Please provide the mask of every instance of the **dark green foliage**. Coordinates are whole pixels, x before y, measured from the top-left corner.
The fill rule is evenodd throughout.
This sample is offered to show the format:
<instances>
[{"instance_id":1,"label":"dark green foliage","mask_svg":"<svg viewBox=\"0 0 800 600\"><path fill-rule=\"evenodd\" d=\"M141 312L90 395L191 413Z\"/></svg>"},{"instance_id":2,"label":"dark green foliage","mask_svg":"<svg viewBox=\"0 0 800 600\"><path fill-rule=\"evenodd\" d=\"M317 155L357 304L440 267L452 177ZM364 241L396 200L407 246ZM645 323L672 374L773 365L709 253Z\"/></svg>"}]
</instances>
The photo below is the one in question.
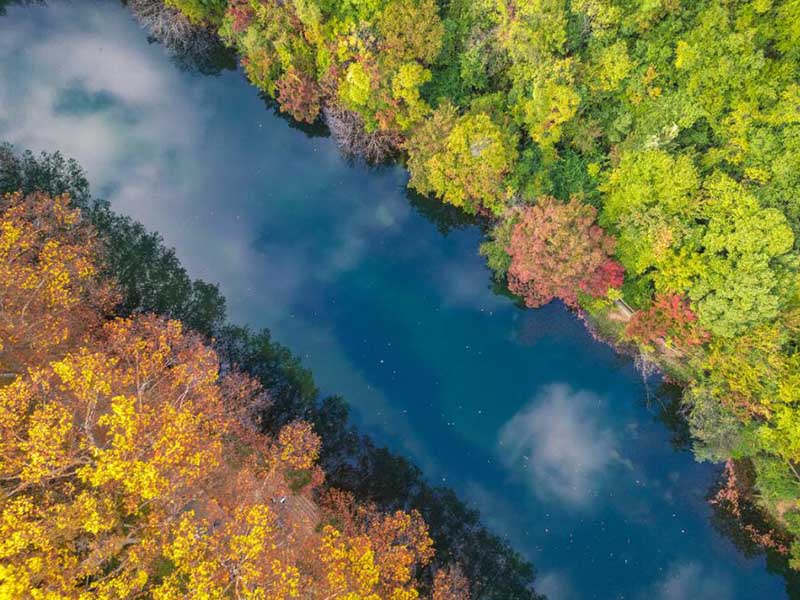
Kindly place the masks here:
<instances>
[{"instance_id":1,"label":"dark green foliage","mask_svg":"<svg viewBox=\"0 0 800 600\"><path fill-rule=\"evenodd\" d=\"M568 149L561 158L550 170L549 175L550 183L549 188L544 192L566 202L571 197L575 196L599 208L601 204L601 195L597 188L597 180L589 174L586 159L574 151Z\"/></svg>"},{"instance_id":2,"label":"dark green foliage","mask_svg":"<svg viewBox=\"0 0 800 600\"><path fill-rule=\"evenodd\" d=\"M199 280L191 280L172 249L165 246L160 235L147 231L140 223L114 213L106 201L92 199L84 172L74 160L66 160L58 153L42 153L37 157L27 151L18 156L8 144L0 147L0 194L20 189L27 193L38 190L54 194L69 193L76 206L82 209L101 237L104 246L103 265L108 276L117 282L122 293L122 300L117 312L123 316L135 312L153 312L181 320L189 327L210 336L215 334L225 320L225 302L216 286Z\"/></svg>"},{"instance_id":3,"label":"dark green foliage","mask_svg":"<svg viewBox=\"0 0 800 600\"><path fill-rule=\"evenodd\" d=\"M307 485L311 482L312 476L310 471L306 469L297 470L293 469L288 471L284 474L289 488L293 493L297 493L303 489Z\"/></svg>"},{"instance_id":4,"label":"dark green foliage","mask_svg":"<svg viewBox=\"0 0 800 600\"><path fill-rule=\"evenodd\" d=\"M272 403L267 409L263 422L274 434L284 425L299 418L308 419L312 414L317 402L318 392L311 374L288 349L272 339L269 330L265 329L255 333L245 327L226 325L217 334L215 346L228 367L243 371L254 377L269 391Z\"/></svg>"},{"instance_id":5,"label":"dark green foliage","mask_svg":"<svg viewBox=\"0 0 800 600\"><path fill-rule=\"evenodd\" d=\"M21 191L26 194L36 191L43 191L52 196L68 193L76 205L83 207L88 206L90 198L89 184L83 171L75 160L67 160L58 152L50 153L42 152L38 157L28 150L20 154L15 153L14 148L9 144L3 142L0 146L0 194L16 191Z\"/></svg>"},{"instance_id":6,"label":"dark green foliage","mask_svg":"<svg viewBox=\"0 0 800 600\"><path fill-rule=\"evenodd\" d=\"M191 280L177 258L173 249L166 247L160 235L148 231L139 223L113 212L106 201L94 201L87 209L87 214L105 241L105 265L109 276L120 284L123 294L122 304L119 309L123 315L135 312L153 312L181 320L189 327L210 336L215 334L225 321L225 302L217 287L199 280Z\"/></svg>"}]
</instances>

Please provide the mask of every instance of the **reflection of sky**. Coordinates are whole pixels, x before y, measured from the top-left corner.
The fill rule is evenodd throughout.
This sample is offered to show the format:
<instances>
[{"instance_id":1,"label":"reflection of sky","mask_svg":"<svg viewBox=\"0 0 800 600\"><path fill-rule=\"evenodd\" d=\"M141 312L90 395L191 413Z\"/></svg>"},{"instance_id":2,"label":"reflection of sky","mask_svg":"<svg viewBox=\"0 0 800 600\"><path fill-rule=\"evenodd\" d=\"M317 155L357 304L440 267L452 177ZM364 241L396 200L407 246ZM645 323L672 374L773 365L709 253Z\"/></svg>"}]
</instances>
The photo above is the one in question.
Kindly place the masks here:
<instances>
[{"instance_id":1,"label":"reflection of sky","mask_svg":"<svg viewBox=\"0 0 800 600\"><path fill-rule=\"evenodd\" d=\"M546 499L559 500L577 508L594 506L602 486L611 484L610 471L614 463L621 462L614 433L606 429L598 410L602 400L590 392L574 392L563 384L554 384L544 388L536 398L511 418L501 429L498 448L504 460L513 472L521 473L533 492Z\"/></svg>"},{"instance_id":2,"label":"reflection of sky","mask_svg":"<svg viewBox=\"0 0 800 600\"><path fill-rule=\"evenodd\" d=\"M160 231L193 275L220 283L235 321L269 328L310 366L324 391L344 394L355 407L355 418L381 441L412 456L432 479L452 485L484 512L486 521L538 565L542 589L554 598L780 598L781 581L767 574L762 559L747 560L710 529L704 495L714 472L670 448L668 433L644 406L642 385L627 364L590 339L578 323L558 306L523 312L489 290L488 274L476 252L478 232L464 229L443 237L409 205L403 191L405 176L399 168L374 172L344 164L329 139L308 138L268 112L255 93L236 73L206 78L177 71L118 6L97 1L12 9L0 22L0 137L25 148L61 150L86 166L95 191L107 196L117 209Z\"/></svg>"}]
</instances>

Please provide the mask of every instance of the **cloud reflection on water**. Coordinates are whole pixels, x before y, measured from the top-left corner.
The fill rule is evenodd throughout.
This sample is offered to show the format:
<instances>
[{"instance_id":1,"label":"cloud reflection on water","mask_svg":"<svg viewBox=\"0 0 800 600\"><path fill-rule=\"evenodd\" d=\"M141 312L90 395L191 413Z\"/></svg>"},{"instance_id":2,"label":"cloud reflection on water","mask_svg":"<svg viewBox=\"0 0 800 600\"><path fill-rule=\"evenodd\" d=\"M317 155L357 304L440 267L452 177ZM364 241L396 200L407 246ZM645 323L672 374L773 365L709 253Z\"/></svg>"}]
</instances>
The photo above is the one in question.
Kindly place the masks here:
<instances>
[{"instance_id":1,"label":"cloud reflection on water","mask_svg":"<svg viewBox=\"0 0 800 600\"><path fill-rule=\"evenodd\" d=\"M498 440L498 450L507 467L523 477L534 493L544 499L562 501L575 508L588 508L607 480L607 471L615 464L621 463L617 438L611 429L604 424L603 398L588 390L574 390L564 383L556 383L544 387L529 404L516 413L501 429Z\"/></svg>"},{"instance_id":2,"label":"cloud reflection on water","mask_svg":"<svg viewBox=\"0 0 800 600\"><path fill-rule=\"evenodd\" d=\"M732 583L726 574L710 570L697 561L682 561L671 565L663 579L655 584L651 592L642 596L641 600L729 600L735 597Z\"/></svg>"}]
</instances>

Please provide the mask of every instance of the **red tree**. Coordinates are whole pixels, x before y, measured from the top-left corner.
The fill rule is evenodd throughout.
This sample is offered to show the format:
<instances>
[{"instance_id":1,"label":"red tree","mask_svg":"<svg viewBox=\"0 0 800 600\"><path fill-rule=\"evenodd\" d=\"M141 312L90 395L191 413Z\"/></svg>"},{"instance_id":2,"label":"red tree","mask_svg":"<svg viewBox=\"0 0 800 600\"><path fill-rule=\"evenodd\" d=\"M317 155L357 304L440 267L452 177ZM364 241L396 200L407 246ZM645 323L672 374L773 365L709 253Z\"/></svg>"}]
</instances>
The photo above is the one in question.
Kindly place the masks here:
<instances>
[{"instance_id":1,"label":"red tree","mask_svg":"<svg viewBox=\"0 0 800 600\"><path fill-rule=\"evenodd\" d=\"M578 289L596 298L606 294L609 288L621 285L623 277L623 267L611 258L616 240L595 223L596 209L573 198L566 205L550 197L542 197L536 206L523 209L513 230L508 251L512 259L508 272L508 283L511 291L522 296L529 307L539 307L558 297L570 305L576 305Z\"/></svg>"},{"instance_id":2,"label":"red tree","mask_svg":"<svg viewBox=\"0 0 800 600\"><path fill-rule=\"evenodd\" d=\"M232 16L232 28L235 33L242 33L248 28L254 17L254 12L248 0L230 0L227 11Z\"/></svg>"},{"instance_id":3,"label":"red tree","mask_svg":"<svg viewBox=\"0 0 800 600\"><path fill-rule=\"evenodd\" d=\"M280 104L281 111L288 113L297 120L309 123L313 123L319 115L321 104L321 95L317 81L292 67L276 82L277 98Z\"/></svg>"},{"instance_id":4,"label":"red tree","mask_svg":"<svg viewBox=\"0 0 800 600\"><path fill-rule=\"evenodd\" d=\"M626 336L641 343L652 344L660 339L669 338L676 348L682 349L702 344L709 339L709 334L698 325L696 315L691 309L687 300L676 294L672 295L657 295L652 305L647 309L636 313L629 322L626 328Z\"/></svg>"}]
</instances>

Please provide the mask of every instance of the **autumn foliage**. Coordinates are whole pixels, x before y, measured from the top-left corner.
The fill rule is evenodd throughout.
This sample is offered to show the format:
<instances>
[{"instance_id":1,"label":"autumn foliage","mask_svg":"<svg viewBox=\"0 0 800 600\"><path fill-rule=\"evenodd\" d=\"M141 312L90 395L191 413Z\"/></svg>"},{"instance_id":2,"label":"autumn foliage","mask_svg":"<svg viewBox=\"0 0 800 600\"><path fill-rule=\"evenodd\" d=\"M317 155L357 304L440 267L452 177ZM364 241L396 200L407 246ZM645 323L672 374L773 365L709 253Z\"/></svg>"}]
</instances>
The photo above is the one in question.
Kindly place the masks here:
<instances>
[{"instance_id":1,"label":"autumn foliage","mask_svg":"<svg viewBox=\"0 0 800 600\"><path fill-rule=\"evenodd\" d=\"M73 341L85 330L99 323L101 312L114 302L112 287L97 282L96 241L87 228L80 226L80 212L69 208L69 199L65 196L49 199L37 194L25 197L18 193L7 195L0 200L2 215L0 222L0 365L4 371L18 371L28 361L37 362Z\"/></svg>"},{"instance_id":2,"label":"autumn foliage","mask_svg":"<svg viewBox=\"0 0 800 600\"><path fill-rule=\"evenodd\" d=\"M428 564L433 556L432 541L428 534L427 527L417 511L407 512L397 511L392 514L381 514L373 506L358 506L350 494L335 491L327 498L325 506L327 517L331 522L322 527L322 551L318 568L325 572L323 588L328 597L344 597L346 591L351 590L359 594L353 597L410 599L418 597L414 586L414 578L417 568Z\"/></svg>"},{"instance_id":3,"label":"autumn foliage","mask_svg":"<svg viewBox=\"0 0 800 600\"><path fill-rule=\"evenodd\" d=\"M321 106L321 96L319 88L315 80L291 68L276 82L277 96L281 110L288 113L297 120L312 123L317 119Z\"/></svg>"},{"instance_id":4,"label":"autumn foliage","mask_svg":"<svg viewBox=\"0 0 800 600\"><path fill-rule=\"evenodd\" d=\"M596 209L575 199L565 204L549 197L542 197L535 206L523 208L519 213L507 250L511 258L508 274L509 289L523 297L528 306L535 307L543 305L557 298L572 306L577 304L579 290L597 298L606 294L609 289L622 284L623 268L611 258L616 241L595 223Z\"/></svg>"},{"instance_id":5,"label":"autumn foliage","mask_svg":"<svg viewBox=\"0 0 800 600\"><path fill-rule=\"evenodd\" d=\"M657 295L650 308L635 313L626 327L626 336L641 343L652 345L661 340L669 341L673 346L679 349L684 349L701 344L709 340L709 334L699 326L697 316L692 310L687 300L676 294L666 295Z\"/></svg>"},{"instance_id":6,"label":"autumn foliage","mask_svg":"<svg viewBox=\"0 0 800 600\"><path fill-rule=\"evenodd\" d=\"M308 422L290 422L272 440L253 427L258 407L269 401L269 392L236 371L221 374L217 355L199 335L186 331L181 323L150 315L112 318L109 288L99 282L93 235L64 197L10 195L4 199L0 219L3 360L11 356L22 369L0 389L0 598L123 598L132 597L175 598L349 598L410 600L419 597L417 570L431 561L433 550L426 524L417 512L384 514L332 490L328 493L343 499L320 508L316 499L325 477L316 463L322 442Z\"/></svg>"},{"instance_id":7,"label":"autumn foliage","mask_svg":"<svg viewBox=\"0 0 800 600\"><path fill-rule=\"evenodd\" d=\"M800 336L792 326L798 302L800 191L800 60L800 3L796 0L722 0L627 2L604 0L547 1L395 0L343 2L252 0L168 0L196 22L201 15L240 54L248 78L300 120L316 113L310 83L292 79L291 73L306 73L322 91L320 102L340 146L375 163L403 149L411 188L474 214L496 217L491 241L483 246L495 275L534 308L558 298L602 321L615 320L608 299L621 298L641 311L616 341L633 341L655 361L679 362L698 450L723 461L733 455L754 461L759 502L800 540L800 412L796 407ZM794 564L800 566L800 541L793 544ZM531 207L536 197L552 195L567 204L547 199ZM752 437L756 415L761 434Z\"/></svg>"}]
</instances>

